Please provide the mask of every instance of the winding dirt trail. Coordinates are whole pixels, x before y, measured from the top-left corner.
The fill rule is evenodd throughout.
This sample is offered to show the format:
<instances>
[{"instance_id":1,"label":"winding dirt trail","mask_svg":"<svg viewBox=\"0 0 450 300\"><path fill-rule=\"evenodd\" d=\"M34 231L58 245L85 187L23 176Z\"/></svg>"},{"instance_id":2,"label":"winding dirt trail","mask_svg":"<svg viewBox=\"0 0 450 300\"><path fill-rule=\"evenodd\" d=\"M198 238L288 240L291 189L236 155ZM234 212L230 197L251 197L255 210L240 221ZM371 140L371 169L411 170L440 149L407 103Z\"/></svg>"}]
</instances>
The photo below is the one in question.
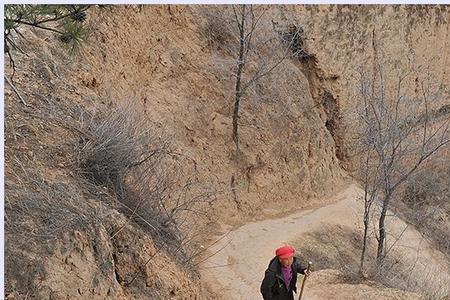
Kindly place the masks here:
<instances>
[{"instance_id":1,"label":"winding dirt trail","mask_svg":"<svg viewBox=\"0 0 450 300\"><path fill-rule=\"evenodd\" d=\"M275 248L286 243L290 243L305 233L317 231L324 225L334 224L355 228L360 226L360 217L362 213L362 201L358 201L358 196L362 195L362 190L352 184L334 196L332 204L313 210L302 211L279 219L270 219L257 222L249 223L223 236L210 250L212 256L202 265L202 277L213 292L221 295L223 299L262 299L259 291L259 287L269 260L273 257ZM387 289L378 289L362 285L337 285L334 279L338 276L335 270L324 270L313 273L308 281L308 288L303 300L333 299L418 299L414 295ZM403 232L402 238L397 244L396 249L402 252L405 257L414 257L416 261L425 260L428 265L438 265L439 262L427 243L423 242L419 233L400 220L392 218L391 223L393 230ZM416 268L415 272L424 272L420 268ZM448 274L448 270L438 270L442 272ZM303 276L299 276L299 287ZM376 293L373 298L368 295Z\"/></svg>"}]
</instances>

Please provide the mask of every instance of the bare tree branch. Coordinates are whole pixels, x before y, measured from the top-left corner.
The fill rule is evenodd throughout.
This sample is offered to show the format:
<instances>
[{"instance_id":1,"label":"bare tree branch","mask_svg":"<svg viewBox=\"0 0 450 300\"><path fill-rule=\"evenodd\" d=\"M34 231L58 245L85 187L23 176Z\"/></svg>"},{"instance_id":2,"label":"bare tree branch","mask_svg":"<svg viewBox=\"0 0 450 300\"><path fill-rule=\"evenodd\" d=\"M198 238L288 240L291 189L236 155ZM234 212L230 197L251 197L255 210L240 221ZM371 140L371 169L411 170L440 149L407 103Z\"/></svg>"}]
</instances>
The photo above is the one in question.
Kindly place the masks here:
<instances>
[{"instance_id":1,"label":"bare tree branch","mask_svg":"<svg viewBox=\"0 0 450 300\"><path fill-rule=\"evenodd\" d=\"M5 73L4 76L4 77L7 82L11 87L21 101L25 106L29 106L28 105L17 89Z\"/></svg>"}]
</instances>

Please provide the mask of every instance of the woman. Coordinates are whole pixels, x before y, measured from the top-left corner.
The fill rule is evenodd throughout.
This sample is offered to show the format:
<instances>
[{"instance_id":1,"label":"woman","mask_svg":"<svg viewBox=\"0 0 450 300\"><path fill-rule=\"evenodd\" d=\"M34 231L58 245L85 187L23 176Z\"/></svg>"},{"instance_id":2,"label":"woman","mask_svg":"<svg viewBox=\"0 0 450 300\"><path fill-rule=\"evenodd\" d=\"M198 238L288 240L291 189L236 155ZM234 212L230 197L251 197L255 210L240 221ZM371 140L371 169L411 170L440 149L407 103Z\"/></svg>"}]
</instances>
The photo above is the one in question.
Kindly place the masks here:
<instances>
[{"instance_id":1,"label":"woman","mask_svg":"<svg viewBox=\"0 0 450 300\"><path fill-rule=\"evenodd\" d=\"M260 290L264 299L265 300L294 300L293 292L297 292L296 284L297 280L297 273L303 274L306 276L310 276L310 271L303 267L297 257L294 257L295 249L289 246L284 246L279 248L275 252L276 256L271 260L265 274Z\"/></svg>"}]
</instances>

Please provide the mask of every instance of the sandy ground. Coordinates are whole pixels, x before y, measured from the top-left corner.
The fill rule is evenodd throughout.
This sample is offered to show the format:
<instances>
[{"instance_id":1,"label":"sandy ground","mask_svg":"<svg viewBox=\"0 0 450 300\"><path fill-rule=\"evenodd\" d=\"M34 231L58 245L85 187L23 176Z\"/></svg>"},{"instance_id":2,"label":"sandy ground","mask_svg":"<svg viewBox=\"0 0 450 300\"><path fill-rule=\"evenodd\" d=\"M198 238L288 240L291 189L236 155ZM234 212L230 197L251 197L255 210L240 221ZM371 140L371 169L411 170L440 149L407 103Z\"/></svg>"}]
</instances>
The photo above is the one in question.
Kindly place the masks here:
<instances>
[{"instance_id":1,"label":"sandy ground","mask_svg":"<svg viewBox=\"0 0 450 300\"><path fill-rule=\"evenodd\" d=\"M359 227L362 205L362 201L357 199L363 191L353 184L333 196L334 203L314 210L303 211L278 219L265 220L258 222L249 223L233 231L226 232L210 249L212 256L202 265L202 276L212 291L220 295L225 299L262 299L259 289L268 262L274 255L274 249L281 245L290 243L302 235L320 229L323 225L336 224L353 228ZM322 270L312 274L308 281L308 288L305 292L303 300L326 299L375 299L414 299L418 296L381 287L371 287L363 284L355 285L336 283L336 272L332 270ZM397 232L403 232L402 238L397 242L394 251L403 258L409 258L416 261L415 268L410 272L423 272L420 261L425 261L427 266L432 265L436 268L440 268L440 258L421 237L419 233L397 218L391 217L389 220L393 235ZM445 280L449 280L448 271L443 266L438 272L445 275ZM298 287L304 277L299 276Z\"/></svg>"}]
</instances>

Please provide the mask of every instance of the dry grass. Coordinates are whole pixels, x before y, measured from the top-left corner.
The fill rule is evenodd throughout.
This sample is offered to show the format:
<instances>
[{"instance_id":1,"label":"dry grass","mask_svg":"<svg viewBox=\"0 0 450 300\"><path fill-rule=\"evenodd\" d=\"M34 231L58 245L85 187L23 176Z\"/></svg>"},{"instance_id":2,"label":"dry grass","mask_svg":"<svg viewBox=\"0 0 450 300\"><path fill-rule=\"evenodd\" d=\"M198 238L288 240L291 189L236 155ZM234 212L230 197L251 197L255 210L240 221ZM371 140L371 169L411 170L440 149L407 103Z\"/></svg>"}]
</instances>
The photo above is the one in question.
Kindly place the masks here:
<instances>
[{"instance_id":1,"label":"dry grass","mask_svg":"<svg viewBox=\"0 0 450 300\"><path fill-rule=\"evenodd\" d=\"M410 181L400 195L402 201L398 201L396 205L397 211L408 221L416 225L417 229L443 253L448 257L448 264L450 268L450 169L448 166L448 160L444 154L442 156L432 161L417 174Z\"/></svg>"},{"instance_id":2,"label":"dry grass","mask_svg":"<svg viewBox=\"0 0 450 300\"><path fill-rule=\"evenodd\" d=\"M197 8L199 14L205 17L205 21L201 29L201 33L205 39L208 43L211 49L217 51L225 51L226 54L231 55L230 49L229 49L234 39L229 23L224 23L224 19L226 18L225 14L223 11L211 6Z\"/></svg>"},{"instance_id":3,"label":"dry grass","mask_svg":"<svg viewBox=\"0 0 450 300\"><path fill-rule=\"evenodd\" d=\"M16 171L16 177L7 177L5 184L5 226L6 236L5 243L6 285L9 289L13 286L16 293L31 296L39 289L36 279L46 277L45 262L50 256L54 255L58 242L65 233L79 230L91 234L98 224L103 224L107 215L95 201L87 201L83 194L83 187L72 182L54 181L49 180L34 163L28 160L19 152L7 167Z\"/></svg>"},{"instance_id":4,"label":"dry grass","mask_svg":"<svg viewBox=\"0 0 450 300\"><path fill-rule=\"evenodd\" d=\"M151 131L151 127L144 123L144 119L136 117L139 116L131 104L127 107L119 108L110 112L106 116L88 114L87 117L79 117L80 130L83 134L80 135L79 145L77 150L78 154L77 158L78 174L86 178L96 185L107 187L116 193L119 198L125 197L124 191L125 177L131 168L146 163L150 163L154 169L161 160L161 156L168 151L168 141L161 141L158 137L157 133Z\"/></svg>"},{"instance_id":5,"label":"dry grass","mask_svg":"<svg viewBox=\"0 0 450 300\"><path fill-rule=\"evenodd\" d=\"M329 269L339 270L341 274L345 274L340 278L342 283L348 283L352 284L377 282L387 287L420 294L426 299L434 300L441 299L446 299L450 292L446 283L447 278L429 268L419 277L412 276L413 270L417 267L416 263L393 255L386 257L381 268L375 265L376 250L375 245L371 245L368 252L368 256L369 260L366 264L367 278L362 278L359 273L359 256L361 252L362 240L362 234L352 229L340 226L324 226L321 230L308 234L300 239L294 244L299 251L302 259L314 261L314 270Z\"/></svg>"},{"instance_id":6,"label":"dry grass","mask_svg":"<svg viewBox=\"0 0 450 300\"><path fill-rule=\"evenodd\" d=\"M314 270L331 269L336 269L347 275L343 280L346 282L356 282L360 280L358 273L359 259L357 254L360 250L362 236L351 229L340 226L328 225L323 227L320 231L309 233L302 239L296 241L295 245L304 261L314 261Z\"/></svg>"},{"instance_id":7,"label":"dry grass","mask_svg":"<svg viewBox=\"0 0 450 300\"><path fill-rule=\"evenodd\" d=\"M137 111L132 104L112 111L106 115L89 116L81 122L80 137L77 152L77 172L82 179L86 180L94 189L105 188L113 194L117 200L117 209L128 217L132 224L136 225L149 234L167 250L181 262L192 269L192 261L187 249L191 243L195 243L198 227L191 228L193 218L207 218L205 208L213 200L214 192L202 186L193 176L188 174L189 159L173 149L171 138L149 124ZM124 227L120 227L112 233L113 237Z\"/></svg>"}]
</instances>

